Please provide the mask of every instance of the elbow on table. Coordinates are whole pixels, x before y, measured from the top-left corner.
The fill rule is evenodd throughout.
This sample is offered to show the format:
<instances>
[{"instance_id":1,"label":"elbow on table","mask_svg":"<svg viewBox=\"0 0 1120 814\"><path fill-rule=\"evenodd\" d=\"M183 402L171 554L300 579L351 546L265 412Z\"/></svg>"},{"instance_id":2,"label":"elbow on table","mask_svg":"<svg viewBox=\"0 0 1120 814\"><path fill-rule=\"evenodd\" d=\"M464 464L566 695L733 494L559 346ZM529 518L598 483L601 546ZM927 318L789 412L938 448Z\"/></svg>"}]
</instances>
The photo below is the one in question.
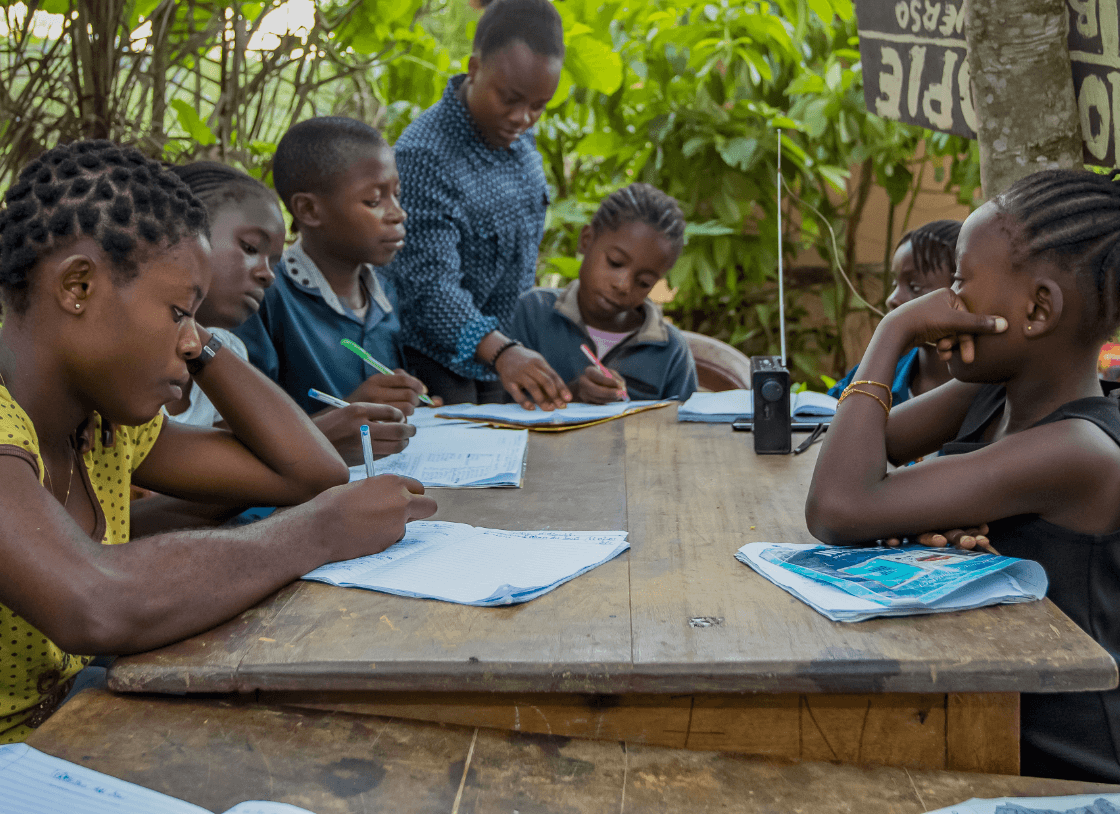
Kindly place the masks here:
<instances>
[{"instance_id":1,"label":"elbow on table","mask_svg":"<svg viewBox=\"0 0 1120 814\"><path fill-rule=\"evenodd\" d=\"M827 490L827 494L822 494L816 489L811 489L805 505L805 519L809 531L815 538L828 545L844 545L866 540L866 514L856 502L835 490Z\"/></svg>"}]
</instances>

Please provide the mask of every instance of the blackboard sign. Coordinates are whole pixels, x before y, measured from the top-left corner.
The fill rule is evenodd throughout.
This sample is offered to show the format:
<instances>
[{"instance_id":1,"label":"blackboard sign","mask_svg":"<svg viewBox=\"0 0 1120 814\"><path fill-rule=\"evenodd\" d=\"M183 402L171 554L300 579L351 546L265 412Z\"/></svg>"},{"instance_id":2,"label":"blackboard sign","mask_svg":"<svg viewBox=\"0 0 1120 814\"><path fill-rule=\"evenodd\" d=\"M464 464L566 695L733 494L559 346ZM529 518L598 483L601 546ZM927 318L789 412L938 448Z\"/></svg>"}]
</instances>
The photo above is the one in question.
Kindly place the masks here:
<instances>
[{"instance_id":1,"label":"blackboard sign","mask_svg":"<svg viewBox=\"0 0 1120 814\"><path fill-rule=\"evenodd\" d=\"M975 139L976 115L971 96L970 75L964 31L964 0L856 0L867 110L881 116ZM1079 107L1086 163L1115 167L1120 131L1120 18L1117 0L1066 0L1070 15L1069 45L1074 85Z\"/></svg>"}]
</instances>

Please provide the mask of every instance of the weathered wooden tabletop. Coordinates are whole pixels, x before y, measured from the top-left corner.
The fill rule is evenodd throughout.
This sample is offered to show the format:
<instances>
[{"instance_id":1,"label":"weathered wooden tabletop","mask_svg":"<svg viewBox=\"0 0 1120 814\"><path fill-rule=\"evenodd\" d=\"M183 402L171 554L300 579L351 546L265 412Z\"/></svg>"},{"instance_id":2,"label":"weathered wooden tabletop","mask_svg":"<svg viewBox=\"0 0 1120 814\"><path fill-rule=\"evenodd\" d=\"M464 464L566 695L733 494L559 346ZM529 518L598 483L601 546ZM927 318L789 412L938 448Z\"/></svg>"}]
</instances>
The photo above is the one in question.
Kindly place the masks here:
<instances>
[{"instance_id":1,"label":"weathered wooden tabletop","mask_svg":"<svg viewBox=\"0 0 1120 814\"><path fill-rule=\"evenodd\" d=\"M441 519L509 529L628 529L632 549L627 553L531 602L506 608L477 608L298 581L224 626L170 647L117 661L109 685L119 691L189 692L306 691L457 691L556 693L1003 693L1103 689L1117 685L1116 665L1103 650L1048 601L945 614L841 624L831 622L733 559L734 551L749 541L809 541L802 509L818 446L802 456L756 456L749 433L733 433L727 425L677 423L672 406L566 434L531 434L525 487L518 490L436 490Z\"/></svg>"},{"instance_id":2,"label":"weathered wooden tabletop","mask_svg":"<svg viewBox=\"0 0 1120 814\"><path fill-rule=\"evenodd\" d=\"M39 750L219 812L245 800L269 800L301 806L317 814L429 814L508 814L515 811L549 814L720 812L779 814L802 811L818 814L917 814L975 797L1036 796L1120 792L1120 787L996 775L840 766L818 763L793 764L715 752L693 752L606 741L585 741L336 713L301 712L225 701L118 696L87 690L65 706L27 741Z\"/></svg>"}]
</instances>

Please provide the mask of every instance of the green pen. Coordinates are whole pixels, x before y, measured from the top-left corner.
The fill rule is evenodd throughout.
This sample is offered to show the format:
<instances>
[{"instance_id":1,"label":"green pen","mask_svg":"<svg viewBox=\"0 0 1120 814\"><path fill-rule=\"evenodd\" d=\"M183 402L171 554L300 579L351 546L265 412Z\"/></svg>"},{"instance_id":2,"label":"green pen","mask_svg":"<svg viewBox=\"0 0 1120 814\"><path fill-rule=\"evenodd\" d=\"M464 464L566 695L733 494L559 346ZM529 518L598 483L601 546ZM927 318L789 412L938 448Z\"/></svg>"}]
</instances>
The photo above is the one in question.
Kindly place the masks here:
<instances>
[{"instance_id":1,"label":"green pen","mask_svg":"<svg viewBox=\"0 0 1120 814\"><path fill-rule=\"evenodd\" d=\"M373 357L363 348L349 339L341 339L341 345L354 353L369 365L382 374L391 375L395 375L395 372L379 362ZM433 402L428 396L421 394L419 397L422 402L430 406L434 406Z\"/></svg>"}]
</instances>

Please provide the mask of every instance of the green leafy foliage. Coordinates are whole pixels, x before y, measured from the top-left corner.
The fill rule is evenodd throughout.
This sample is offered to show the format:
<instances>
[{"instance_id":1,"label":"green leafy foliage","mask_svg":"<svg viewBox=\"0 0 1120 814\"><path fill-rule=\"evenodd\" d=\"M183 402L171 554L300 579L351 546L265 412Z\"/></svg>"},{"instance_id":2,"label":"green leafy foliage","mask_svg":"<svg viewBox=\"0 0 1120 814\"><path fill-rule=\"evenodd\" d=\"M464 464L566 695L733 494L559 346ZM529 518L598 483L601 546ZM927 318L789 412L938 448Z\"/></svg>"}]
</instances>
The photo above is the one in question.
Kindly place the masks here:
<instances>
[{"instance_id":1,"label":"green leafy foliage","mask_svg":"<svg viewBox=\"0 0 1120 814\"><path fill-rule=\"evenodd\" d=\"M884 187L893 205L884 230L889 247L910 223L905 203L921 185L923 161L952 157L938 181L969 202L980 182L974 144L874 117L865 111L852 0L565 0L556 4L565 22L566 56L560 86L537 128L537 141L554 194L540 256L540 274L551 281L578 275L578 235L605 195L637 179L654 184L679 199L688 220L685 250L667 278L676 293L668 311L677 324L727 341L749 354L779 351L776 281L779 247L786 263L804 249L816 250L819 266L793 270L786 292L790 355L796 378L815 387L847 366L836 326L863 308L835 269L854 270L854 238L872 184ZM478 14L463 0L319 0L309 27L263 38L258 34L283 4L277 0L117 0L107 5L86 0L40 0L30 18L22 4L0 0L0 15L9 35L0 45L0 137L0 184L7 185L15 168L56 141L95 135L129 142L166 159L218 158L266 179L276 142L293 121L330 112L377 123L393 142L408 123L440 97L448 78L464 68ZM777 129L782 129L783 230L778 236ZM880 271L874 279L855 276L872 290L885 291Z\"/></svg>"}]
</instances>

